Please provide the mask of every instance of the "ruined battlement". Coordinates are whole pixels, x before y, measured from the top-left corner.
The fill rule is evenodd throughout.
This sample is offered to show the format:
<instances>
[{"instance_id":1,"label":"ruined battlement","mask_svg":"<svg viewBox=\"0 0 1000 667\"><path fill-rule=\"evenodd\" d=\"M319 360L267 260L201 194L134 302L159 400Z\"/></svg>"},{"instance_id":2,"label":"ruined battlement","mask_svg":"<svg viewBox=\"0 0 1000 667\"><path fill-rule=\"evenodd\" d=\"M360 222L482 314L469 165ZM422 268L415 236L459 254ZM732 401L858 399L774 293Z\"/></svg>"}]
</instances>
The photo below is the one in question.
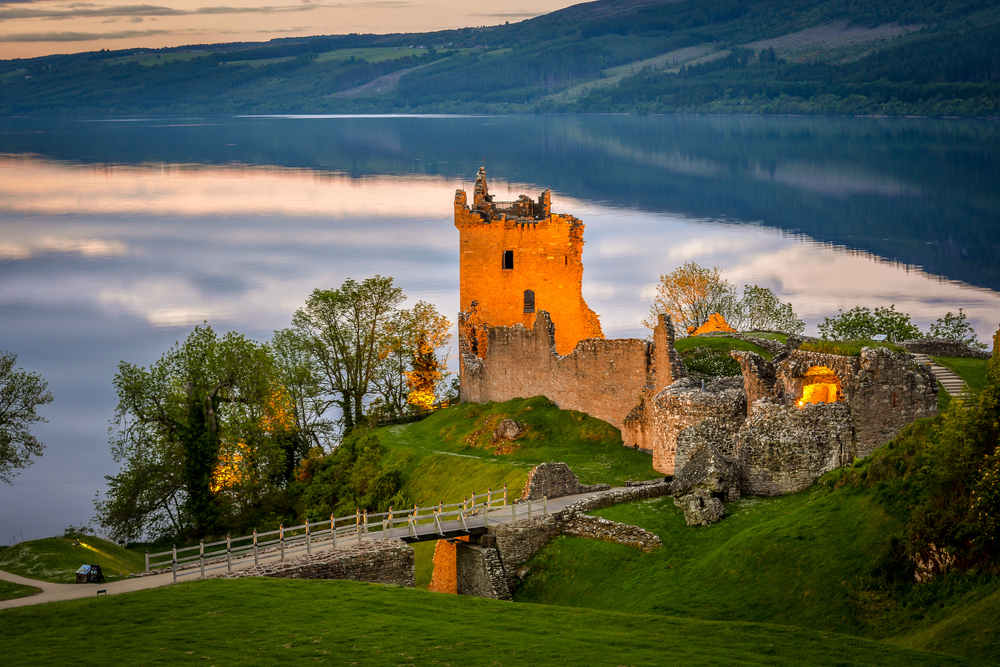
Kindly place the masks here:
<instances>
[{"instance_id":1,"label":"ruined battlement","mask_svg":"<svg viewBox=\"0 0 1000 667\"><path fill-rule=\"evenodd\" d=\"M551 192L545 191L535 200L523 195L514 202L497 202L489 192L484 169L479 169L471 207L465 190L457 190L455 197L455 225L460 233L460 309L464 312L474 312L484 326L511 326L519 323L527 329L533 328L537 310L547 310L558 327L556 346L560 354L569 353L580 340L604 337L598 317L585 303L582 293L583 265L582 261L584 224L574 216L551 213Z\"/></svg>"}]
</instances>

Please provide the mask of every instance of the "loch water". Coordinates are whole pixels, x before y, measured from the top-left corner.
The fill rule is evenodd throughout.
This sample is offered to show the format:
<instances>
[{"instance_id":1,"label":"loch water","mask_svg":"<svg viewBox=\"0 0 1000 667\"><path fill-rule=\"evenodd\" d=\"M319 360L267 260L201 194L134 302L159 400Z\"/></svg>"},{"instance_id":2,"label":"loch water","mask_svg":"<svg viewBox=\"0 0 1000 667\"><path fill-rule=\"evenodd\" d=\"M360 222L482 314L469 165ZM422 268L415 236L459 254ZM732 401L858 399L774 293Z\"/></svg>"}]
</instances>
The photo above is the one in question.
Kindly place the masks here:
<instances>
[{"instance_id":1,"label":"loch water","mask_svg":"<svg viewBox=\"0 0 1000 667\"><path fill-rule=\"evenodd\" d=\"M455 189L471 189L477 169L485 164L492 192L503 201L552 189L554 209L585 221L584 295L609 337L646 336L643 327L658 277L688 260L721 268L731 283L769 286L807 322L807 334L839 309L893 304L925 329L938 317L962 307L986 343L1000 322L1000 124L994 121L840 118L541 116L483 117L326 117L99 119L0 119L0 348L17 354L19 365L48 379L55 402L40 410L49 421L33 431L46 445L45 455L0 491L0 544L50 535L93 517L92 499L115 469L106 434L115 403L111 380L121 360L147 366L200 322L267 341L314 289L337 287L348 277L392 276L412 300L429 300L453 318L458 308L458 237L452 214Z\"/></svg>"}]
</instances>

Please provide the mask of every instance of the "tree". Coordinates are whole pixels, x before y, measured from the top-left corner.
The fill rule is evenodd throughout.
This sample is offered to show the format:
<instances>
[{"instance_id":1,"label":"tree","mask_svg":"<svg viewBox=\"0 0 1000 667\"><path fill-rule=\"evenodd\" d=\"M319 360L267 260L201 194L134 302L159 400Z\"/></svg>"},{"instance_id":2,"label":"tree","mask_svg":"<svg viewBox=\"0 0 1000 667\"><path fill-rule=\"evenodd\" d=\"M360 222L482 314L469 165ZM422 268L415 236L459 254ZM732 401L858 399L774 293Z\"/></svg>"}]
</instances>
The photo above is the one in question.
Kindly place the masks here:
<instances>
[{"instance_id":1,"label":"tree","mask_svg":"<svg viewBox=\"0 0 1000 667\"><path fill-rule=\"evenodd\" d=\"M976 349L985 350L987 345L977 340L977 336L972 326L968 323L967 318L961 307L957 316L948 311L943 318L939 318L935 323L930 326L930 336L957 341Z\"/></svg>"},{"instance_id":2,"label":"tree","mask_svg":"<svg viewBox=\"0 0 1000 667\"><path fill-rule=\"evenodd\" d=\"M446 317L440 314L432 304L419 301L407 315L413 369L406 373L406 380L409 391L407 402L421 409L430 409L435 401L438 386L444 377L445 360L439 358L438 353L449 341L451 337L449 331L451 324Z\"/></svg>"},{"instance_id":3,"label":"tree","mask_svg":"<svg viewBox=\"0 0 1000 667\"><path fill-rule=\"evenodd\" d=\"M110 428L113 457L124 466L119 474L108 477L106 500L96 502L99 522L116 538L135 539L141 535L160 532L187 533L197 538L230 525L289 475L300 447L294 433L294 404L281 384L268 348L233 332L219 338L210 326L199 327L146 369L123 361L113 381L119 400Z\"/></svg>"},{"instance_id":4,"label":"tree","mask_svg":"<svg viewBox=\"0 0 1000 667\"><path fill-rule=\"evenodd\" d=\"M773 330L788 333L801 333L804 329L804 322L795 315L791 304L782 303L770 289L757 286L744 285L743 297L739 296L735 288L722 277L720 268L707 269L692 261L678 268L674 272L661 276L649 318L642 323L649 328L655 328L660 313L670 314L679 335L683 335L691 327L698 327L705 323L711 315L717 313L723 316L727 323L738 331Z\"/></svg>"},{"instance_id":5,"label":"tree","mask_svg":"<svg viewBox=\"0 0 1000 667\"><path fill-rule=\"evenodd\" d=\"M705 323L712 314L725 311L733 299L731 285L721 277L721 269L717 267L707 269L690 260L672 272L661 276L648 319L643 321L644 326L655 329L659 314L665 313L670 315L679 335L683 336L689 327L697 327Z\"/></svg>"},{"instance_id":6,"label":"tree","mask_svg":"<svg viewBox=\"0 0 1000 667\"><path fill-rule=\"evenodd\" d=\"M47 383L38 373L30 373L15 367L16 355L6 351L0 353L0 481L10 484L17 471L32 465L32 456L42 456L43 446L30 432L31 424L47 421L36 413L36 407L52 402L53 396L47 389Z\"/></svg>"},{"instance_id":7,"label":"tree","mask_svg":"<svg viewBox=\"0 0 1000 667\"><path fill-rule=\"evenodd\" d=\"M725 311L721 313L725 318L728 324L739 331L778 331L789 334L799 334L804 330L805 324L794 312L791 303L782 303L770 289L745 284L743 298L732 298Z\"/></svg>"},{"instance_id":8,"label":"tree","mask_svg":"<svg viewBox=\"0 0 1000 667\"><path fill-rule=\"evenodd\" d=\"M271 352L276 364L281 383L295 404L294 414L298 435L308 443L310 449L317 447L327 452L334 450L334 442L339 440L340 432L335 421L328 418L328 410L335 403L324 395L316 368L311 362L308 349L295 329L285 329L276 332L269 345Z\"/></svg>"},{"instance_id":9,"label":"tree","mask_svg":"<svg viewBox=\"0 0 1000 667\"><path fill-rule=\"evenodd\" d=\"M877 307L873 311L866 307L856 307L846 312L840 310L838 315L832 318L825 318L818 328L823 339L842 340L871 340L875 335L884 334L887 341L895 343L920 337L920 331L911 321L909 315L895 311L895 306Z\"/></svg>"},{"instance_id":10,"label":"tree","mask_svg":"<svg viewBox=\"0 0 1000 667\"><path fill-rule=\"evenodd\" d=\"M383 361L391 325L399 304L405 300L402 290L393 286L392 279L376 276L359 283L349 278L336 290L315 290L293 317L292 324L309 355L323 391L341 409L344 432L348 433L365 418L365 398L369 393Z\"/></svg>"}]
</instances>

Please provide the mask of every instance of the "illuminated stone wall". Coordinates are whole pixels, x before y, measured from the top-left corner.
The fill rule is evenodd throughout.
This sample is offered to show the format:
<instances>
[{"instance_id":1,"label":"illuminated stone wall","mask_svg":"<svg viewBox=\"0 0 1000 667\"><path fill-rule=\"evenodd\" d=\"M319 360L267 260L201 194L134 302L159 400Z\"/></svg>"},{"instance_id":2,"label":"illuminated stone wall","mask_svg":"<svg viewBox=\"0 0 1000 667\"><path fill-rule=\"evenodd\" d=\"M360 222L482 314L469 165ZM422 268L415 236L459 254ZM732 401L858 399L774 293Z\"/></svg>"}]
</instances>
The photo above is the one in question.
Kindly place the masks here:
<instances>
[{"instance_id":1,"label":"illuminated stone wall","mask_svg":"<svg viewBox=\"0 0 1000 667\"><path fill-rule=\"evenodd\" d=\"M460 310L470 312L475 301L479 317L490 326L511 326L517 324L532 329L537 311L545 310L557 325L556 348L561 355L570 352L580 340L604 337L598 317L586 304L582 295L582 259L584 224L572 216L551 213L550 195L547 190L535 202L524 196L517 202L495 202L488 192L484 171L480 170L471 208L465 191L457 190L455 200L455 224L460 234ZM533 292L533 312L525 312L525 292ZM508 251L509 268L505 268L505 255Z\"/></svg>"},{"instance_id":2,"label":"illuminated stone wall","mask_svg":"<svg viewBox=\"0 0 1000 667\"><path fill-rule=\"evenodd\" d=\"M669 320L662 320L654 333L654 342L636 339L589 339L580 341L570 354L560 356L554 348L559 326L554 325L545 311L539 311L531 330L519 324L511 327L489 327L488 332L488 351L484 359L469 353L467 341L460 340L462 375L462 401L481 403L544 395L562 409L581 411L621 428L626 415L647 395L670 384L683 369L678 357L667 342ZM636 444L625 440L627 447Z\"/></svg>"}]
</instances>

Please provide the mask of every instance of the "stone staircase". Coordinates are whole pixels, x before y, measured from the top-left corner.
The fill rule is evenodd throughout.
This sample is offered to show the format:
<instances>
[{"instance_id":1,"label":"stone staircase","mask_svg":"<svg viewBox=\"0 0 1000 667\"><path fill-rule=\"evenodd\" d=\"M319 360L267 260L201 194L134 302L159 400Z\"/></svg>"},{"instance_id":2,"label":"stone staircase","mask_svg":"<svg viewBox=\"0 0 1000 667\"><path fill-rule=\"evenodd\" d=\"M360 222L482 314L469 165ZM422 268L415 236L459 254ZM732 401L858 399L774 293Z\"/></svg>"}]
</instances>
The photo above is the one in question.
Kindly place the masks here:
<instances>
[{"instance_id":1,"label":"stone staircase","mask_svg":"<svg viewBox=\"0 0 1000 667\"><path fill-rule=\"evenodd\" d=\"M910 355L915 358L917 362L927 367L935 378L944 388L947 393L953 396L957 396L968 393L968 387L965 383L959 376L949 369L936 364L929 355L914 353Z\"/></svg>"}]
</instances>

